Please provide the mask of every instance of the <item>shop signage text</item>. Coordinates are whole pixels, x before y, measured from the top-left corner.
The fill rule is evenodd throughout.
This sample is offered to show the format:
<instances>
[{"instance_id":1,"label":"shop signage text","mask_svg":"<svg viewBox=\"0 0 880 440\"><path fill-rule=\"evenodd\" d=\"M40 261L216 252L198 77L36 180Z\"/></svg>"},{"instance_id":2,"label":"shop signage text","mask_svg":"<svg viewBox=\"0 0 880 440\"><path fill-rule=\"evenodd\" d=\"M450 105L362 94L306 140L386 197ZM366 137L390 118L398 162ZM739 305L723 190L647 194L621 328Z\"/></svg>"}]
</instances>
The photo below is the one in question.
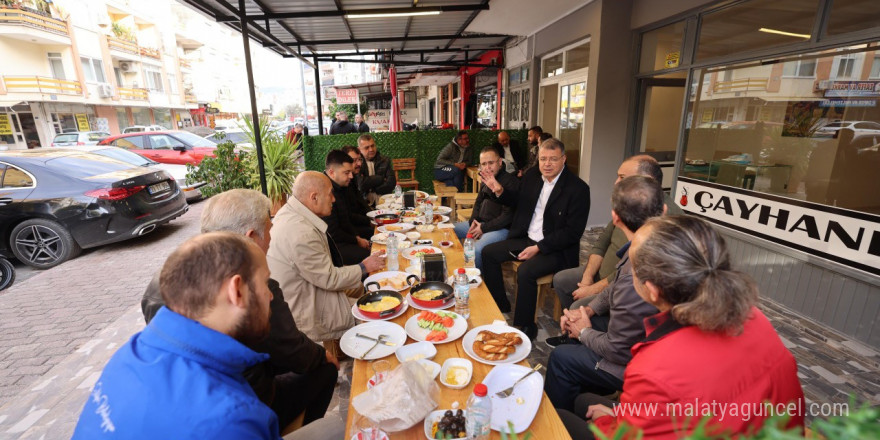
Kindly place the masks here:
<instances>
[{"instance_id":1,"label":"shop signage text","mask_svg":"<svg viewBox=\"0 0 880 440\"><path fill-rule=\"evenodd\" d=\"M76 123L79 131L89 131L90 127L88 118L87 114L75 114Z\"/></svg>"},{"instance_id":2,"label":"shop signage text","mask_svg":"<svg viewBox=\"0 0 880 440\"><path fill-rule=\"evenodd\" d=\"M13 133L10 118L8 114L0 114L0 135L12 135Z\"/></svg>"},{"instance_id":3,"label":"shop signage text","mask_svg":"<svg viewBox=\"0 0 880 440\"><path fill-rule=\"evenodd\" d=\"M388 131L390 124L390 118L391 112L387 109L383 109L381 110L371 110L365 113L365 121L370 127L372 131ZM401 121L405 123L416 123L417 117L418 109L400 109Z\"/></svg>"},{"instance_id":4,"label":"shop signage text","mask_svg":"<svg viewBox=\"0 0 880 440\"><path fill-rule=\"evenodd\" d=\"M689 178L679 178L674 201L685 211L711 220L739 231L880 276L880 216L846 210L833 207L730 188Z\"/></svg>"},{"instance_id":5,"label":"shop signage text","mask_svg":"<svg viewBox=\"0 0 880 440\"><path fill-rule=\"evenodd\" d=\"M355 105L359 103L359 93L358 89L336 89L336 96L337 104L355 104Z\"/></svg>"},{"instance_id":6,"label":"shop signage text","mask_svg":"<svg viewBox=\"0 0 880 440\"><path fill-rule=\"evenodd\" d=\"M834 81L831 86L825 92L825 97L880 97L880 81Z\"/></svg>"}]
</instances>

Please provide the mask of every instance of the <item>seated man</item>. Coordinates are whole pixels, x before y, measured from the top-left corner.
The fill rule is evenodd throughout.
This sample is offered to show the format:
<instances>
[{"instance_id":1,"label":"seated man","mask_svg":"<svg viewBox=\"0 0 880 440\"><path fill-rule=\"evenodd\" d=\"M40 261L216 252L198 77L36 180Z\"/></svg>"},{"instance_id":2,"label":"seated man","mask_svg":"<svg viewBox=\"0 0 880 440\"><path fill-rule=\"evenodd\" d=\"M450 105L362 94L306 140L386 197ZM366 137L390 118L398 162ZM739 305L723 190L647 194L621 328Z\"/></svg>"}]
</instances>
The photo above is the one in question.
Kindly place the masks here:
<instances>
[{"instance_id":1,"label":"seated man","mask_svg":"<svg viewBox=\"0 0 880 440\"><path fill-rule=\"evenodd\" d=\"M520 177L531 168L535 167L538 163L538 149L539 145L542 140L541 138L544 133L540 126L534 126L528 130L528 145L526 162L520 171Z\"/></svg>"},{"instance_id":2,"label":"seated man","mask_svg":"<svg viewBox=\"0 0 880 440\"><path fill-rule=\"evenodd\" d=\"M628 241L619 252L621 259L613 282L590 302L589 306L571 311L567 310L562 318L563 324L570 337L577 338L581 344L563 344L553 350L549 359L545 385L545 390L555 408L572 411L575 397L584 391L608 395L623 388L623 377L626 366L631 358L631 347L644 338L645 332L643 320L657 313L657 309L643 300L635 290L627 251L629 247ZM644 176L630 176L616 184L612 193L612 216L614 224L631 240L636 231L650 218L662 215L664 211L663 192L658 182L652 178Z\"/></svg>"},{"instance_id":3,"label":"seated man","mask_svg":"<svg viewBox=\"0 0 880 440\"><path fill-rule=\"evenodd\" d=\"M353 177L347 188L346 197L349 203L351 218L352 223L358 231L358 235L365 237L371 237L375 227L372 223L372 219L365 215L372 210L360 190L362 177L361 171L364 161L364 159L357 147L348 145L342 147L342 151L349 155L353 161Z\"/></svg>"},{"instance_id":4,"label":"seated man","mask_svg":"<svg viewBox=\"0 0 880 440\"><path fill-rule=\"evenodd\" d=\"M370 206L374 206L380 195L388 194L392 192L396 185L396 179L392 164L390 159L380 154L377 149L375 140L371 134L367 133L358 136L358 149L364 158L365 164L361 170L360 190L364 195Z\"/></svg>"},{"instance_id":5,"label":"seated man","mask_svg":"<svg viewBox=\"0 0 880 440\"><path fill-rule=\"evenodd\" d=\"M172 253L163 266L160 277L160 293L167 306L161 308L147 327L127 341L109 360L86 401L73 435L73 439L117 438L232 439L279 439L279 424L275 413L259 399L242 374L246 369L268 359L269 355L256 352L245 345L264 339L270 332L270 306L269 271L264 253L256 243L241 235L228 232L213 232L192 237ZM320 420L290 435L288 439L323 438L341 438L344 434L344 423L336 417Z\"/></svg>"},{"instance_id":6,"label":"seated man","mask_svg":"<svg viewBox=\"0 0 880 440\"><path fill-rule=\"evenodd\" d=\"M570 308L574 302L578 302L578 306L583 305L581 301L588 303L593 295L597 294L607 287L612 277L616 274L616 268L619 258L616 254L621 247L629 241L623 232L614 226L614 222L609 222L595 244L591 247L587 264L574 268L561 271L554 275L553 286L563 308ZM662 183L662 171L656 159L647 155L637 155L626 160L619 166L616 183L627 177L634 175L640 175L650 177ZM682 214L681 209L665 194L664 199L670 215ZM548 338L546 342L552 346L556 346L569 340L566 335Z\"/></svg>"},{"instance_id":7,"label":"seated man","mask_svg":"<svg viewBox=\"0 0 880 440\"><path fill-rule=\"evenodd\" d=\"M437 158L434 165L434 173L435 179L449 186L456 187L459 191L463 190L465 171L472 161L469 143L469 136L467 132L463 130L457 133L451 142L442 149Z\"/></svg>"},{"instance_id":8,"label":"seated man","mask_svg":"<svg viewBox=\"0 0 880 440\"><path fill-rule=\"evenodd\" d=\"M463 241L469 233L476 240L475 255L475 267L482 269L482 251L487 245L507 239L508 229L513 217L513 209L499 202L497 196L483 183L473 206L472 215L468 221L459 222L454 225L456 236ZM518 183L514 175L506 172L502 163L502 159L494 147L485 147L480 154L480 168L488 173L492 173L501 185L510 188L515 187Z\"/></svg>"},{"instance_id":9,"label":"seated man","mask_svg":"<svg viewBox=\"0 0 880 440\"><path fill-rule=\"evenodd\" d=\"M352 179L352 167L353 161L349 155L337 149L329 152L325 161L325 175L330 178L333 189L334 200L331 214L321 218L327 223L327 232L335 243L342 257L343 264L350 265L358 263L370 255L370 243L367 239L372 233L366 237L360 236L351 221L351 207L347 196L348 188Z\"/></svg>"},{"instance_id":10,"label":"seated man","mask_svg":"<svg viewBox=\"0 0 880 440\"><path fill-rule=\"evenodd\" d=\"M305 409L305 424L323 417L332 398L337 376L338 360L320 345L312 341L298 329L277 281L270 279L268 287L272 294L269 338L248 345L254 352L270 354L269 360L258 364L245 371L245 376L261 401L272 407L278 418L280 427L285 427ZM266 196L255 190L233 189L214 196L207 201L201 216L201 233L221 231L237 233L253 240L265 252L269 249L271 221L270 214L271 203ZM149 324L155 315L165 303L160 293L160 275L158 272L146 289L141 303L145 321Z\"/></svg>"},{"instance_id":11,"label":"seated man","mask_svg":"<svg viewBox=\"0 0 880 440\"><path fill-rule=\"evenodd\" d=\"M504 168L506 172L515 176L521 177L521 170L527 165L528 155L525 149L521 148L519 143L515 140L511 140L507 132L502 131L498 135L498 141L493 144L493 147L497 149L499 154L502 159L504 164Z\"/></svg>"},{"instance_id":12,"label":"seated man","mask_svg":"<svg viewBox=\"0 0 880 440\"><path fill-rule=\"evenodd\" d=\"M537 296L537 280L541 277L578 264L579 244L589 215L590 199L589 185L565 167L566 157L564 143L555 138L542 142L539 151L539 166L526 172L516 186L509 188L502 186L491 173L484 171L480 173L484 183L498 196L501 203L514 207L515 211L507 239L487 246L482 251L484 281L502 312L511 310L504 287L501 263L515 259L523 261L517 271L516 307L513 324L520 327L533 340L537 335L538 329L534 319Z\"/></svg>"},{"instance_id":13,"label":"seated man","mask_svg":"<svg viewBox=\"0 0 880 440\"><path fill-rule=\"evenodd\" d=\"M269 267L273 276L280 284L286 300L300 329L314 341L323 342L328 349L336 350L336 342L344 332L355 325L347 293L357 297L363 289L361 282L363 276L384 266L381 254L377 253L369 256L357 265L344 266L341 256L332 239L327 232L327 224L319 217L329 215L332 211L333 202L332 185L328 177L318 172L306 171L298 176L293 187L293 195L275 216L272 231L273 239L267 255Z\"/></svg>"}]
</instances>

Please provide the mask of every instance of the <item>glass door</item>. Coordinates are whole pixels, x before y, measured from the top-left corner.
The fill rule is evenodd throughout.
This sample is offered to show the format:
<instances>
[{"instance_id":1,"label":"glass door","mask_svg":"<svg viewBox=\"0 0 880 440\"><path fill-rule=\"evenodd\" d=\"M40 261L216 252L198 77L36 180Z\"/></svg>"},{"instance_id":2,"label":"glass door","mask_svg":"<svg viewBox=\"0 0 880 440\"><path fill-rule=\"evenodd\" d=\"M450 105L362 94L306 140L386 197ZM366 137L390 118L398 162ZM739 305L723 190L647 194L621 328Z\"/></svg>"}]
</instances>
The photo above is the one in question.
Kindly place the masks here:
<instances>
[{"instance_id":1,"label":"glass door","mask_svg":"<svg viewBox=\"0 0 880 440\"><path fill-rule=\"evenodd\" d=\"M586 94L586 82L579 82L559 86L559 115L557 129L557 137L566 145L567 165L572 172L578 175L580 153L583 136L583 128L585 116Z\"/></svg>"},{"instance_id":2,"label":"glass door","mask_svg":"<svg viewBox=\"0 0 880 440\"><path fill-rule=\"evenodd\" d=\"M639 116L636 123L637 141L633 154L644 153L652 156L659 161L663 172L662 188L668 189L672 187L676 152L679 139L686 84L686 72L682 71L669 74L656 76L639 80Z\"/></svg>"}]
</instances>

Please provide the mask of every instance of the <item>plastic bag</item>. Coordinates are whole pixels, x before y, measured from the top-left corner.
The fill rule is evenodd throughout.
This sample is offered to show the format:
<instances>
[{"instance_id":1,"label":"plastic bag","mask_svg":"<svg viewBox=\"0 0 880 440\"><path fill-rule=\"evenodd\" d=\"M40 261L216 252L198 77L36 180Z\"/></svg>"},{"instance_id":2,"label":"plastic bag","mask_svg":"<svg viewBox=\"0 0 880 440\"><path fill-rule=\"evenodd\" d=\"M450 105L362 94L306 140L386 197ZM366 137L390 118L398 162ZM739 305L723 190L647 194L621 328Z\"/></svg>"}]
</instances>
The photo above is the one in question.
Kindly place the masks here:
<instances>
[{"instance_id":1,"label":"plastic bag","mask_svg":"<svg viewBox=\"0 0 880 440\"><path fill-rule=\"evenodd\" d=\"M405 362L396 368L379 384L352 399L352 405L358 413L366 416L379 424L380 428L386 432L395 432L405 430L423 421L439 404L440 389L431 376L419 362Z\"/></svg>"}]
</instances>

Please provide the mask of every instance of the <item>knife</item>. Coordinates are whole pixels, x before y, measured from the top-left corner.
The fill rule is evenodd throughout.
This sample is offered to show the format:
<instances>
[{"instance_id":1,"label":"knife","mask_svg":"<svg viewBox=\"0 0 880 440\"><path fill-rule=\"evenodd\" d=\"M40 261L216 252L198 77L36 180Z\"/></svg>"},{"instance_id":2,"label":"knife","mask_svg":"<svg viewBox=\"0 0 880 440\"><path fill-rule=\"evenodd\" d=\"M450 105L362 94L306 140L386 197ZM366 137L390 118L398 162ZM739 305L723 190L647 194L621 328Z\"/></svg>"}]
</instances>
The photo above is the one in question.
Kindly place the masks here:
<instances>
[{"instance_id":1,"label":"knife","mask_svg":"<svg viewBox=\"0 0 880 440\"><path fill-rule=\"evenodd\" d=\"M387 346L396 346L397 344L393 342L382 340L369 336L357 333L356 332L356 337L358 337L369 340L375 342L381 343Z\"/></svg>"}]
</instances>

